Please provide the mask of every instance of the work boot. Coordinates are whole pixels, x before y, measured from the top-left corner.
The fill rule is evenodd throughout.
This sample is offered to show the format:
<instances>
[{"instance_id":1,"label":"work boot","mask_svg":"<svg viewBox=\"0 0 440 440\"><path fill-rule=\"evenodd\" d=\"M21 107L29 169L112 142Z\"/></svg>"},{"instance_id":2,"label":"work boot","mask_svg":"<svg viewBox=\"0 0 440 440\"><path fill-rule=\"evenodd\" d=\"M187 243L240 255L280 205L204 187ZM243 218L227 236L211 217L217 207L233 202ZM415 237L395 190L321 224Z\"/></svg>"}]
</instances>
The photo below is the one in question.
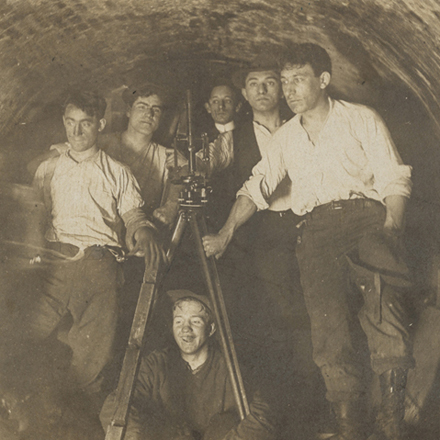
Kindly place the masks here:
<instances>
[{"instance_id":1,"label":"work boot","mask_svg":"<svg viewBox=\"0 0 440 440\"><path fill-rule=\"evenodd\" d=\"M386 371L380 377L380 385L382 396L382 400L375 424L374 433L370 436L368 440L403 440L403 434L404 405L407 371L399 368Z\"/></svg>"},{"instance_id":2,"label":"work boot","mask_svg":"<svg viewBox=\"0 0 440 440\"><path fill-rule=\"evenodd\" d=\"M337 421L338 428L338 432L327 440L366 440L365 427L365 422L366 414L365 405L357 399L352 401L336 402L332 403L332 409Z\"/></svg>"}]
</instances>

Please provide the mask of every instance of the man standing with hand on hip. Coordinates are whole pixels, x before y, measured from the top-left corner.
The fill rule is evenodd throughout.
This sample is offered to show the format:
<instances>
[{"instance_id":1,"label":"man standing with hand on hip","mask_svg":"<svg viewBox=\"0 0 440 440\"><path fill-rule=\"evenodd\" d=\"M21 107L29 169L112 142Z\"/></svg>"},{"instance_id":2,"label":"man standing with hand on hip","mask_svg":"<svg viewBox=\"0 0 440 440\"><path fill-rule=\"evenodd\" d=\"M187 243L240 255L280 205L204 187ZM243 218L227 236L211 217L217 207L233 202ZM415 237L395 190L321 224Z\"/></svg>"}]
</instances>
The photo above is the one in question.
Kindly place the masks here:
<instances>
[{"instance_id":1,"label":"man standing with hand on hip","mask_svg":"<svg viewBox=\"0 0 440 440\"><path fill-rule=\"evenodd\" d=\"M411 168L403 164L387 129L379 115L368 107L329 98L327 88L331 80L332 62L325 49L313 44L300 44L286 50L280 62L282 87L287 103L296 116L277 131L268 145L272 152L254 168L252 178L243 185L226 223L217 235L206 236L203 241L207 254L220 256L226 248L235 230L248 220L257 209L262 211L268 207L268 199L286 175L292 180L291 208L295 214L305 216L305 223L297 253L306 304L311 321L314 358L326 382L327 396L337 417L339 429L333 438L339 440L361 440L366 438L364 366L359 356L353 332L357 319L353 306L353 292L349 281L355 282L362 292L364 303L358 314L361 326L367 337L372 369L380 377L382 400L371 439L400 440L407 369L414 367L405 302L411 285L407 267L401 259L400 236L403 229L405 206L411 192Z\"/></svg>"}]
</instances>

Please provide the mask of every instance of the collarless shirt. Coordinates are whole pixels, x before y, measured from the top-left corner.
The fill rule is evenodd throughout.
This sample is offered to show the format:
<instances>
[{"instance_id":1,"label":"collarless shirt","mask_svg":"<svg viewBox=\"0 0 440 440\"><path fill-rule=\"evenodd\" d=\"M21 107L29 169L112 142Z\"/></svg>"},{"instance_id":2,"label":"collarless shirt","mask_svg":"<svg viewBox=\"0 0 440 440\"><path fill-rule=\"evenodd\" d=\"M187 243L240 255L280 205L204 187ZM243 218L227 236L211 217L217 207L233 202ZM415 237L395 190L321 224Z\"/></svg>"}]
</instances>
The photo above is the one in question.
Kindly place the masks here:
<instances>
[{"instance_id":1,"label":"collarless shirt","mask_svg":"<svg viewBox=\"0 0 440 440\"><path fill-rule=\"evenodd\" d=\"M170 170L174 168L175 164L174 150L165 147L153 141L139 153L134 152L124 145L122 133L118 132L103 136L99 143L100 147L113 158L128 166L139 184L142 197L145 202L144 210L148 215L152 215L155 209L161 206L161 202L166 199L169 184ZM181 167L187 164L187 162L183 155L178 152L177 157L177 166Z\"/></svg>"},{"instance_id":2,"label":"collarless shirt","mask_svg":"<svg viewBox=\"0 0 440 440\"><path fill-rule=\"evenodd\" d=\"M93 245L100 245L123 246L123 241L121 234L123 224L121 216L134 209L141 208L143 204L138 184L128 168L111 158L101 150L79 162L72 158L68 150L53 160L57 160L50 183L50 193L52 204L51 218L52 224L46 236L50 241L57 241L71 244L83 249ZM35 175L34 184L38 189L42 190L44 185L45 177L50 166L48 160L40 165Z\"/></svg>"},{"instance_id":3,"label":"collarless shirt","mask_svg":"<svg viewBox=\"0 0 440 440\"><path fill-rule=\"evenodd\" d=\"M254 168L252 178L246 182L237 195L243 195L252 199L259 210L268 208L271 196L281 181L288 175L292 182L292 190L290 200L290 207L296 215L302 215L321 205L334 201L356 198L369 198L382 202L387 196L398 195L409 197L411 193L411 167L403 164L388 130L380 116L373 110L363 105L330 99L330 108L328 117L315 144L311 142L307 133L301 123L300 115L295 116L275 133L268 145L269 152Z\"/></svg>"}]
</instances>

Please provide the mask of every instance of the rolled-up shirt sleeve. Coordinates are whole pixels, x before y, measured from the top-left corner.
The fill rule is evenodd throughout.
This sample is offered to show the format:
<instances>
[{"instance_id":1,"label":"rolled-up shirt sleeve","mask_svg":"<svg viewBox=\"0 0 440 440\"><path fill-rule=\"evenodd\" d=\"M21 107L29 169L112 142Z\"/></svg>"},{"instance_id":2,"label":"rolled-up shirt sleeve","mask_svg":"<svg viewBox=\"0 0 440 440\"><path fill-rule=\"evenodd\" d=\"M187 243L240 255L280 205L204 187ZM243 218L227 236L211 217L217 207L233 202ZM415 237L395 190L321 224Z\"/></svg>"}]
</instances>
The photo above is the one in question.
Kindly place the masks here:
<instances>
[{"instance_id":1,"label":"rolled-up shirt sleeve","mask_svg":"<svg viewBox=\"0 0 440 440\"><path fill-rule=\"evenodd\" d=\"M412 188L411 175L412 167L407 165L404 165L388 130L383 120L374 110L369 109L365 117L365 139L361 142L369 161L370 166L374 176L374 188L383 200L387 197L393 195L398 195L410 198Z\"/></svg>"},{"instance_id":2,"label":"rolled-up shirt sleeve","mask_svg":"<svg viewBox=\"0 0 440 440\"><path fill-rule=\"evenodd\" d=\"M146 226L152 229L156 230L155 226L148 218L142 209L141 209L144 203L140 194L140 190L136 180L130 171L125 167L119 175L118 185L117 204L118 212L123 220L127 230L127 237L131 237L140 227Z\"/></svg>"},{"instance_id":3,"label":"rolled-up shirt sleeve","mask_svg":"<svg viewBox=\"0 0 440 440\"><path fill-rule=\"evenodd\" d=\"M267 147L268 152L258 164L253 168L251 177L244 184L237 194L237 196L245 196L251 199L257 207L257 210L264 210L269 207L268 200L279 184L287 174L287 170L284 162L283 153L283 139L277 131L272 138Z\"/></svg>"}]
</instances>

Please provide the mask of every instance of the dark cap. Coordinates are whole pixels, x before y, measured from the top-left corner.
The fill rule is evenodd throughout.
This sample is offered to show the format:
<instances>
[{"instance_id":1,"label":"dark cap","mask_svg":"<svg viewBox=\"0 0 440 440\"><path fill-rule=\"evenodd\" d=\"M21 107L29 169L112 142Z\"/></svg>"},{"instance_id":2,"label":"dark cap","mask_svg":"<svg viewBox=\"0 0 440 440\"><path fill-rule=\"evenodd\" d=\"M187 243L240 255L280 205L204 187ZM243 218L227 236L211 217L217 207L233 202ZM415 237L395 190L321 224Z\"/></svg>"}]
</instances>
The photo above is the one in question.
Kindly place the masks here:
<instances>
[{"instance_id":1,"label":"dark cap","mask_svg":"<svg viewBox=\"0 0 440 440\"><path fill-rule=\"evenodd\" d=\"M187 290L172 290L167 292L168 295L172 301L173 305L174 304L179 300L188 298L189 299L193 299L199 301L211 311L213 311L210 299L206 296L204 295L200 295L196 294L191 291Z\"/></svg>"},{"instance_id":2,"label":"dark cap","mask_svg":"<svg viewBox=\"0 0 440 440\"><path fill-rule=\"evenodd\" d=\"M279 73L278 58L275 53L266 51L261 53L257 56L249 63L244 63L240 69L233 73L232 78L233 84L240 89L244 88L247 75L251 72L274 71Z\"/></svg>"},{"instance_id":3,"label":"dark cap","mask_svg":"<svg viewBox=\"0 0 440 440\"><path fill-rule=\"evenodd\" d=\"M397 237L392 236L382 231L365 234L359 242L359 263L372 272L378 272L386 283L398 287L412 287L410 271L403 257L403 250L398 242Z\"/></svg>"}]
</instances>

